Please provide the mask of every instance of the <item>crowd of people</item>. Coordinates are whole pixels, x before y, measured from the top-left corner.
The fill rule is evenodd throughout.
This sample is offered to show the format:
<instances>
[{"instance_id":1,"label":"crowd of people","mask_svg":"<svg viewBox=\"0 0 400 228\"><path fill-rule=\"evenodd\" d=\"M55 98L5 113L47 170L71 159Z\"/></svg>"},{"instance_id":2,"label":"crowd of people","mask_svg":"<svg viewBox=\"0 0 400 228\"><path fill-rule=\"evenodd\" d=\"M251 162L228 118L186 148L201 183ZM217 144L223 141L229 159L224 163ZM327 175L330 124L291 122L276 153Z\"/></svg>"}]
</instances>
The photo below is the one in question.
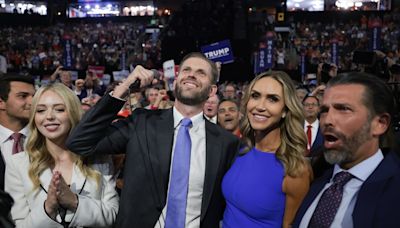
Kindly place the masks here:
<instances>
[{"instance_id":1,"label":"crowd of people","mask_svg":"<svg viewBox=\"0 0 400 228\"><path fill-rule=\"evenodd\" d=\"M167 78L153 70L160 62L160 43L157 38L146 35L140 25L122 23L57 25L46 28L1 29L0 52L6 57L7 67L0 75L0 227L154 227L161 228L206 227L311 227L400 227L396 208L400 201L400 152L396 146L399 141L394 135L398 98L389 84L378 75L358 71L347 58L356 48L365 48L368 28L368 17L359 21L325 26L319 23L296 23L288 41L278 35L276 70L263 72L246 82L218 82L220 68L200 52L190 52L182 58L175 78ZM398 15L390 13L382 19L383 52L374 53L390 60L386 63L389 68L398 62ZM299 66L297 51L292 59L289 52L307 45L307 60L316 66L316 75L297 82L286 71ZM95 70L88 69L89 65L106 66L106 72L123 69L122 52L127 54L126 66L133 65L126 78L105 83ZM70 38L75 62L74 68L85 73L74 79L71 70L61 65L63 50L62 41L66 34ZM328 35L334 33L342 53L339 63L326 72L323 63L331 65ZM31 72L47 71L46 83L37 83L31 74L12 73L25 70ZM224 0L219 0L217 9L225 9ZM204 11L213 6L204 4Z\"/></svg>"},{"instance_id":2,"label":"crowd of people","mask_svg":"<svg viewBox=\"0 0 400 228\"><path fill-rule=\"evenodd\" d=\"M42 76L48 76L60 65L64 65L65 54L65 41L69 39L71 50L71 57L73 60L69 69L81 72L87 71L88 66L105 66L105 73L112 74L113 71L128 69L131 64L135 65L138 64L144 65L150 68L154 68L156 64L160 65L161 56L159 39L153 38L150 34L146 33L146 25L136 22L120 22L114 23L110 21L106 23L84 23L66 24L60 23L52 26L40 27L2 27L0 30L0 56L4 56L6 63L1 69L4 72L13 72L26 71L34 75Z\"/></svg>"},{"instance_id":3,"label":"crowd of people","mask_svg":"<svg viewBox=\"0 0 400 228\"><path fill-rule=\"evenodd\" d=\"M396 110L395 99L388 85L375 75L356 72L336 75L329 80L322 91L302 94L292 79L284 71L271 71L260 74L249 83L242 85L240 93L234 83L215 84L219 73L216 64L200 53L189 53L180 63L178 75L170 89L168 82L155 78L155 72L138 64L125 80L116 83L85 109L75 89L67 84L68 72L64 72L60 82L54 81L35 90L33 77L9 73L0 77L0 126L3 178L4 189L14 200L9 218L7 213L4 222L19 227L111 227L237 227L393 227L398 226L392 202L400 202L397 192L400 181L400 159L386 139L392 137L393 118ZM363 218L370 214L368 221Z\"/></svg>"}]
</instances>

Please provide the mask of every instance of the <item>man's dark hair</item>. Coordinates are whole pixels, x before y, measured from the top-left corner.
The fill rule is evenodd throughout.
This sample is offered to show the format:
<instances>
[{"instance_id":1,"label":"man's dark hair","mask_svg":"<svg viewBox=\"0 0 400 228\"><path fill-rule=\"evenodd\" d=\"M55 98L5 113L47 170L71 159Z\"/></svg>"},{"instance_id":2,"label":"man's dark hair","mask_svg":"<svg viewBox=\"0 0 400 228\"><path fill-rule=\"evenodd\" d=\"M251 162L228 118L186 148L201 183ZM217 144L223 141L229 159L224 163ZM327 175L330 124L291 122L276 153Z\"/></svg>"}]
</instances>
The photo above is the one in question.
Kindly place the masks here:
<instances>
[{"instance_id":1,"label":"man's dark hair","mask_svg":"<svg viewBox=\"0 0 400 228\"><path fill-rule=\"evenodd\" d=\"M218 105L218 109L220 105L224 102L230 102L234 103L238 110L240 110L240 106L239 102L235 99L229 98L225 98L221 99Z\"/></svg>"},{"instance_id":2,"label":"man's dark hair","mask_svg":"<svg viewBox=\"0 0 400 228\"><path fill-rule=\"evenodd\" d=\"M391 119L389 125L387 132L381 136L380 144L385 143L387 147L392 147L394 142L393 137L393 119L395 115L396 107L396 102L392 92L388 85L381 79L376 76L367 73L359 72L350 72L348 73L344 73L330 79L327 85L327 89L328 88L338 85L344 85L355 84L363 86L365 88L363 96L363 102L369 111L369 117L371 118L377 115L388 113Z\"/></svg>"},{"instance_id":3,"label":"man's dark hair","mask_svg":"<svg viewBox=\"0 0 400 228\"><path fill-rule=\"evenodd\" d=\"M34 81L32 76L31 75L11 74L6 74L1 76L0 77L0 97L3 101L7 101L8 100L8 96L10 92L11 88L10 87L10 83L14 81L21 82L33 85L34 87Z\"/></svg>"},{"instance_id":4,"label":"man's dark hair","mask_svg":"<svg viewBox=\"0 0 400 228\"><path fill-rule=\"evenodd\" d=\"M376 76L369 74L361 72L351 72L349 73L344 73L332 78L327 84L327 88L339 85L357 84L365 87L365 91L363 95L363 100L364 104L370 111L371 116L387 113L393 118L396 106L394 97L390 89L386 83L382 80Z\"/></svg>"},{"instance_id":5,"label":"man's dark hair","mask_svg":"<svg viewBox=\"0 0 400 228\"><path fill-rule=\"evenodd\" d=\"M192 52L183 57L183 58L180 63L179 68L181 69L182 66L185 61L190 58L199 58L205 60L210 65L211 69L211 83L216 85L218 76L218 71L215 63L207 58L205 55L199 52Z\"/></svg>"},{"instance_id":6,"label":"man's dark hair","mask_svg":"<svg viewBox=\"0 0 400 228\"><path fill-rule=\"evenodd\" d=\"M319 106L320 102L317 96L311 95L312 94L308 94L303 98L302 103L303 105L305 101L305 100L309 98L313 98L317 100Z\"/></svg>"}]
</instances>

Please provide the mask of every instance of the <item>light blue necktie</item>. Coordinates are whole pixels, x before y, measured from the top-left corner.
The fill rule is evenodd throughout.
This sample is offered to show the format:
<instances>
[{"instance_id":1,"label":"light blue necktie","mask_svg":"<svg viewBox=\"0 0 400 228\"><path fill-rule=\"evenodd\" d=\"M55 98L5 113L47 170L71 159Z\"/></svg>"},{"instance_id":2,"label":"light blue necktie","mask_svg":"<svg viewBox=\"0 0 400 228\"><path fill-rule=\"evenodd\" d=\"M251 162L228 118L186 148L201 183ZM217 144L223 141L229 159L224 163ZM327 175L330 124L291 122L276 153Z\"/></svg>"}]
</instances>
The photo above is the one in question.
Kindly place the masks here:
<instances>
[{"instance_id":1,"label":"light blue necktie","mask_svg":"<svg viewBox=\"0 0 400 228\"><path fill-rule=\"evenodd\" d=\"M171 173L171 177L168 196L167 209L166 221L165 228L185 228L186 211L187 199L189 176L190 168L191 146L191 139L189 133L189 129L192 124L191 120L185 117L181 122L177 136L176 140Z\"/></svg>"}]
</instances>

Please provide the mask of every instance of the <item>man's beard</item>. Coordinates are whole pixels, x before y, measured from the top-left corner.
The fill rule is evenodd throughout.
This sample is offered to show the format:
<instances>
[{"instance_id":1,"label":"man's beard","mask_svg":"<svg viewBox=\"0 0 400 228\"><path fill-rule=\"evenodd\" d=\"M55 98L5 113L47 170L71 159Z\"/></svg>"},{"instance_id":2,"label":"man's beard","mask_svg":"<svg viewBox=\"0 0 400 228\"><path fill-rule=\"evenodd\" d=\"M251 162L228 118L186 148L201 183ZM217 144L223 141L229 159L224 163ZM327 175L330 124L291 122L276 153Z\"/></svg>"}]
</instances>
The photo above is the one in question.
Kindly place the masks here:
<instances>
[{"instance_id":1,"label":"man's beard","mask_svg":"<svg viewBox=\"0 0 400 228\"><path fill-rule=\"evenodd\" d=\"M204 88L198 92L189 92L188 91L189 95L184 95L184 92L181 87L177 84L176 84L174 92L175 93L175 97L182 103L186 105L195 106L193 105L198 105L204 102L208 99L210 90L211 90L211 86L208 86Z\"/></svg>"},{"instance_id":2,"label":"man's beard","mask_svg":"<svg viewBox=\"0 0 400 228\"><path fill-rule=\"evenodd\" d=\"M339 139L342 141L343 145L338 149L325 149L324 154L325 160L330 164L336 164L341 165L352 161L355 151L359 149L360 146L371 138L369 134L371 126L370 122L366 120L366 123L351 137L347 137L341 133L334 131L336 130L331 130L335 135Z\"/></svg>"}]
</instances>

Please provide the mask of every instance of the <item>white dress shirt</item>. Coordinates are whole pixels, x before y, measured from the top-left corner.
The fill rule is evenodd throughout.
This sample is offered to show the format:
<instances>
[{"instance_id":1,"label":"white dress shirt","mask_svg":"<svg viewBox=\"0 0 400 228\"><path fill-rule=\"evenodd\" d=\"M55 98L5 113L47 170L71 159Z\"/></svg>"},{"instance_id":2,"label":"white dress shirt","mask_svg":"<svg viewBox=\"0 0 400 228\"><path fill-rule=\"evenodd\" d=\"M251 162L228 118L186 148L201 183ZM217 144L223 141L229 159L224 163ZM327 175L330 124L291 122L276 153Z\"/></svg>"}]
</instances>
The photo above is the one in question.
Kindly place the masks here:
<instances>
[{"instance_id":1,"label":"white dress shirt","mask_svg":"<svg viewBox=\"0 0 400 228\"><path fill-rule=\"evenodd\" d=\"M205 173L206 149L206 142L205 121L203 116L203 112L191 117L192 125L189 131L192 144L191 150L190 167L188 190L186 212L186 217L185 228L196 228L200 227L200 220L202 199ZM175 107L173 108L174 124L174 140L171 157L171 161L173 160L176 138L181 120L184 118L182 114L177 111ZM154 228L165 228L165 223L167 204L166 204ZM169 191L168 189L167 198L168 198ZM171 174L171 167L170 169L170 176ZM172 168L172 161L171 166Z\"/></svg>"},{"instance_id":2,"label":"white dress shirt","mask_svg":"<svg viewBox=\"0 0 400 228\"><path fill-rule=\"evenodd\" d=\"M9 161L12 155L12 149L14 141L14 140L9 137L15 132L5 127L0 124L0 143L1 155L2 155L6 165ZM29 130L28 132L28 126L26 126L18 132L23 135L24 149L26 144L26 143Z\"/></svg>"},{"instance_id":3,"label":"white dress shirt","mask_svg":"<svg viewBox=\"0 0 400 228\"><path fill-rule=\"evenodd\" d=\"M216 115L213 117L209 117L205 115L203 116L212 123L217 124L217 115Z\"/></svg>"},{"instance_id":4,"label":"white dress shirt","mask_svg":"<svg viewBox=\"0 0 400 228\"><path fill-rule=\"evenodd\" d=\"M365 181L372 173L380 163L384 157L380 149L374 154L374 155L370 157L348 170L346 170L354 176L343 188L343 195L342 200L339 207L331 226L335 228L339 227L344 228L353 228L352 214L357 198L358 192ZM320 193L317 196L304 215L301 221L300 226L302 228L307 228L311 218L321 197L323 192L333 183L333 178L338 172L345 171L336 164L334 168L333 174L329 183L327 183Z\"/></svg>"},{"instance_id":5,"label":"white dress shirt","mask_svg":"<svg viewBox=\"0 0 400 228\"><path fill-rule=\"evenodd\" d=\"M319 120L317 119L312 123L311 124L306 121L304 123L304 130L307 135L308 124L309 125L313 126L311 128L311 148L312 146L315 141L319 126ZM308 150L312 149L308 147L310 147L310 144L309 146L307 142L307 148Z\"/></svg>"}]
</instances>

